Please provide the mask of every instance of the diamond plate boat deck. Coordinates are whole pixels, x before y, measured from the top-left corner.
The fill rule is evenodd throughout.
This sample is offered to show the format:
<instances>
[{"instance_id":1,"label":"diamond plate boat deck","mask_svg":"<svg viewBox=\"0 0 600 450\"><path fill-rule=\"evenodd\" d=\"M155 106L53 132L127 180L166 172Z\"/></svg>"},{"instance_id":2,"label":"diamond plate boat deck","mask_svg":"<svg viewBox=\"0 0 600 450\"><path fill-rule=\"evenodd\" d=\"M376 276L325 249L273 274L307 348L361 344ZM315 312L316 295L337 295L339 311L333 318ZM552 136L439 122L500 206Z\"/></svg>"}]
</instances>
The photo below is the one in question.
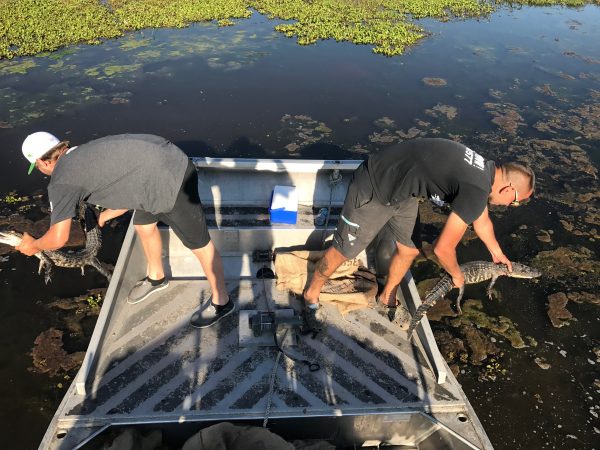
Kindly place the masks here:
<instances>
[{"instance_id":1,"label":"diamond plate boat deck","mask_svg":"<svg viewBox=\"0 0 600 450\"><path fill-rule=\"evenodd\" d=\"M312 373L306 364L284 357L275 346L240 345L244 311L292 309L301 312L301 300L276 288L275 280L262 278L266 268L274 270L272 262L255 262L252 257L254 250L275 250L298 246L321 248L323 240L330 238L353 169L358 165L357 161L291 161L195 159L200 175L200 192L205 206L213 240L222 254L228 289L239 310L208 329L195 329L188 323L192 314L206 303L211 292L197 261L168 228L161 228L164 249L163 256L170 286L141 304L129 305L125 299L134 282L146 275L144 253L130 225L84 363L62 402L39 448L48 449L98 448L102 438L126 426L163 430L175 449L198 429L223 421L256 425L263 425L287 439L326 439L343 449L387 444L417 449L492 449L491 445L462 389L440 356L426 318L420 323L415 341L408 342L406 333L377 310L366 308L341 315L334 306L325 305L328 321L327 331L313 339L309 336L289 336L285 350L292 356L319 364L321 369ZM293 226L271 226L268 222L269 195L275 185L295 185L300 193L299 222ZM398 294L412 312L421 301L409 273ZM313 226L313 211L332 205L332 216L327 228ZM342 174L342 182L335 187L328 183L334 170ZM362 253L366 265L373 266L370 253Z\"/></svg>"}]
</instances>

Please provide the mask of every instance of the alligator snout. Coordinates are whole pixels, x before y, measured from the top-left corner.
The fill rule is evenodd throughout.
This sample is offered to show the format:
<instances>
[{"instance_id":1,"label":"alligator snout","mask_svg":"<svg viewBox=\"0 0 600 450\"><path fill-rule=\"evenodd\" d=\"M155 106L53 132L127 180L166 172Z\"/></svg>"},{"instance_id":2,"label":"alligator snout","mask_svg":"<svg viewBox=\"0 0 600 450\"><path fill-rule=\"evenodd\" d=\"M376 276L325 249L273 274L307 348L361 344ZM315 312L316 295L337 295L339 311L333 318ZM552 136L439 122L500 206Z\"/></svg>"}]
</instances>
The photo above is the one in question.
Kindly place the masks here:
<instances>
[{"instance_id":1,"label":"alligator snout","mask_svg":"<svg viewBox=\"0 0 600 450\"><path fill-rule=\"evenodd\" d=\"M540 277L542 274L542 272L536 268L535 268L518 263L513 263L513 272L506 275L511 277L518 278L527 278L527 279Z\"/></svg>"},{"instance_id":2,"label":"alligator snout","mask_svg":"<svg viewBox=\"0 0 600 450\"><path fill-rule=\"evenodd\" d=\"M19 245L22 239L22 235L19 233L13 231L7 230L4 230L0 231L0 243L9 245L15 247L13 246Z\"/></svg>"}]
</instances>

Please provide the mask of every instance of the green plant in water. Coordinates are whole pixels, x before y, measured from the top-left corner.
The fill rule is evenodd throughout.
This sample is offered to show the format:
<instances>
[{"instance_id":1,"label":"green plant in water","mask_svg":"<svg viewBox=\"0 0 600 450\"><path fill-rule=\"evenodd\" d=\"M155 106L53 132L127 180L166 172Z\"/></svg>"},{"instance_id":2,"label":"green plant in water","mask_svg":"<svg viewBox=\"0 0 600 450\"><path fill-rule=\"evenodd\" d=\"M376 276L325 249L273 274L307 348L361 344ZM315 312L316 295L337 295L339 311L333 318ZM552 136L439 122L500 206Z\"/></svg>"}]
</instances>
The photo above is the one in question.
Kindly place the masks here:
<instances>
[{"instance_id":1,"label":"green plant in water","mask_svg":"<svg viewBox=\"0 0 600 450\"><path fill-rule=\"evenodd\" d=\"M232 26L235 24L232 20L228 19L221 19L217 21L218 26L221 27Z\"/></svg>"},{"instance_id":2,"label":"green plant in water","mask_svg":"<svg viewBox=\"0 0 600 450\"><path fill-rule=\"evenodd\" d=\"M36 62L31 59L27 59L22 61L4 61L0 62L0 75L8 75L19 74L23 75L27 73L29 69L31 69L37 66Z\"/></svg>"},{"instance_id":3,"label":"green plant in water","mask_svg":"<svg viewBox=\"0 0 600 450\"><path fill-rule=\"evenodd\" d=\"M0 5L0 57L11 58L18 56L35 54L44 51L51 51L72 43L85 42L93 44L98 43L100 38L110 38L122 35L122 28L115 19L114 15L102 2L95 0L1 0Z\"/></svg>"},{"instance_id":4,"label":"green plant in water","mask_svg":"<svg viewBox=\"0 0 600 450\"><path fill-rule=\"evenodd\" d=\"M30 199L26 196L21 196L17 195L16 191L11 191L2 198L2 202L6 204L15 204L24 202Z\"/></svg>"},{"instance_id":5,"label":"green plant in water","mask_svg":"<svg viewBox=\"0 0 600 450\"><path fill-rule=\"evenodd\" d=\"M102 294L93 294L95 295L91 295L87 296L86 301L91 308L100 308L103 302L103 298Z\"/></svg>"}]
</instances>

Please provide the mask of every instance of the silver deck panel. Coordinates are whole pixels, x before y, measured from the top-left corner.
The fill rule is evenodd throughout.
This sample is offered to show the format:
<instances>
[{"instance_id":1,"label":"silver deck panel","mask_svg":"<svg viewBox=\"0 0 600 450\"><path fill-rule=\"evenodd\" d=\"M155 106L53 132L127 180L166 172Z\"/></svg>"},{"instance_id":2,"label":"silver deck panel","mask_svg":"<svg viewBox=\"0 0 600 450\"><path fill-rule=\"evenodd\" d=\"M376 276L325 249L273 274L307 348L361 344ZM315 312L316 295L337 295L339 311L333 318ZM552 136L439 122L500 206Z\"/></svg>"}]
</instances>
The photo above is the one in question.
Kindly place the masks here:
<instances>
[{"instance_id":1,"label":"silver deck panel","mask_svg":"<svg viewBox=\"0 0 600 450\"><path fill-rule=\"evenodd\" d=\"M278 350L270 347L240 348L238 344L238 316L234 313L213 327L200 330L189 326L189 318L211 294L205 280L173 280L168 288L142 304L124 306L119 318L111 323L92 382L88 398L72 405L65 418L93 416L95 421L110 420L120 416L148 417L158 413L178 419L183 416L215 416L226 419L264 415L270 375ZM415 364L412 348L389 320L373 310L364 309L341 316L335 307L326 306L329 328L322 338L301 337L299 345L289 349L290 353L321 364L321 370L312 374L305 365L285 358L279 360L272 416L306 415L305 408L310 408L310 414L356 413L395 409L410 406L425 407L432 411L462 410L461 396L453 385L445 386L437 384L432 373ZM277 290L271 280L242 280L228 283L228 289L241 310L293 308L300 311L300 301Z\"/></svg>"}]
</instances>

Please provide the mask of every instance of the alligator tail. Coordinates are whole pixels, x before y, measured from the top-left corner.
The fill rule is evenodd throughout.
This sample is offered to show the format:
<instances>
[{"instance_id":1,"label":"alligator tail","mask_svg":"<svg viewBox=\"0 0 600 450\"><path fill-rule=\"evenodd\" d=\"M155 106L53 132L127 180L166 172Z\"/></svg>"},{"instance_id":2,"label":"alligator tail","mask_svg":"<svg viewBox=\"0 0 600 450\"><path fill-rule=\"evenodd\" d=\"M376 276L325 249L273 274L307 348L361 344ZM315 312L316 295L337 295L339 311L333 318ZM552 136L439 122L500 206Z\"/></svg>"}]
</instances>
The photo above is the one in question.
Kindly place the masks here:
<instances>
[{"instance_id":1,"label":"alligator tail","mask_svg":"<svg viewBox=\"0 0 600 450\"><path fill-rule=\"evenodd\" d=\"M422 318L430 308L434 306L437 301L445 296L453 287L452 279L447 275L445 275L426 296L422 304L417 309L411 320L407 333L408 339L411 338L415 328L420 322Z\"/></svg>"}]
</instances>

